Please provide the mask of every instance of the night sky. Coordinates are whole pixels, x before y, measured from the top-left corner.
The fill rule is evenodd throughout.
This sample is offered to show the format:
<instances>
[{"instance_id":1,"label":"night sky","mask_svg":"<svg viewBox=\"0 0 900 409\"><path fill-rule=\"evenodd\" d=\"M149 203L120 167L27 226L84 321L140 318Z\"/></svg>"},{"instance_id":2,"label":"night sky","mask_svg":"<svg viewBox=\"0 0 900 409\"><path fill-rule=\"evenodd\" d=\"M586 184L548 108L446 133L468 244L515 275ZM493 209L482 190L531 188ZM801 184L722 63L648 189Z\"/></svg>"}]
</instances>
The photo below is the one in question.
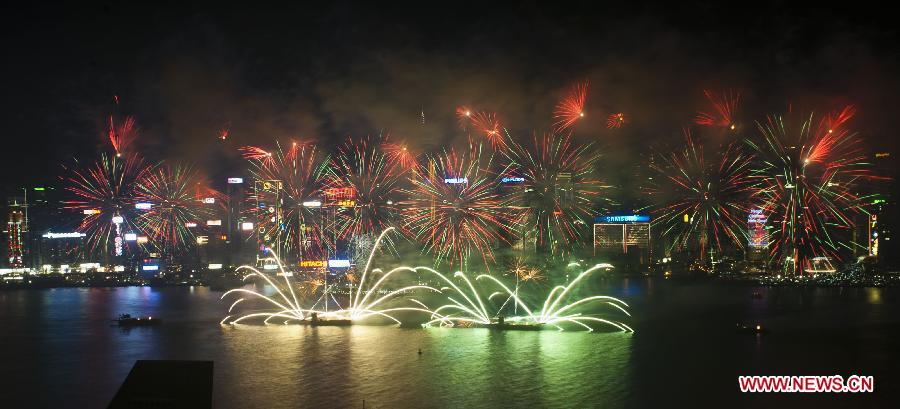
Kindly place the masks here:
<instances>
[{"instance_id":1,"label":"night sky","mask_svg":"<svg viewBox=\"0 0 900 409\"><path fill-rule=\"evenodd\" d=\"M853 124L872 149L895 149L895 112L900 88L896 23L890 14L854 1L854 8L826 9L823 3L800 7L748 1L738 9L719 8L721 2L675 3L665 6L598 6L593 2L508 5L456 2L371 5L293 3L286 7L166 4L94 4L53 7L20 3L1 6L0 25L4 57L0 69L0 122L5 146L1 180L6 192L54 180L73 159L92 160L109 146L102 133L104 117L111 112L134 115L142 131L138 148L153 160L194 160L215 180L236 170L236 147L245 144L271 145L275 139L315 138L330 146L348 137L387 133L422 149L432 149L461 137L455 126L454 110L459 104L497 112L514 135L525 137L549 129L554 104L575 82L591 81L586 120L576 125L577 136L601 145L610 167L632 162L648 145L680 142L682 128L703 105L702 89L733 89L743 93L743 125L788 108L823 112L851 102L860 110ZM616 132L605 129L606 114L623 111L632 118L628 127ZM216 139L217 131L230 125L230 138L226 145Z\"/></svg>"}]
</instances>

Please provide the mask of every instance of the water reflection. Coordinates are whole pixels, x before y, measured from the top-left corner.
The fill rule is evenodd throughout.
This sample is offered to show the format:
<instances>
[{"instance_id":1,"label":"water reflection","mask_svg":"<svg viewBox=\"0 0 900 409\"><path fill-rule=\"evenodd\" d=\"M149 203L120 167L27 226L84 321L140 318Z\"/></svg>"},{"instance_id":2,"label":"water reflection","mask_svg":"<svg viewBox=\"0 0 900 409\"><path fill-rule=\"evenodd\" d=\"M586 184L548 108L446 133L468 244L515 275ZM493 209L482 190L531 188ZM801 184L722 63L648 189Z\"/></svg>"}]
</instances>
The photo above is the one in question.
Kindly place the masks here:
<instances>
[{"instance_id":1,"label":"water reflection","mask_svg":"<svg viewBox=\"0 0 900 409\"><path fill-rule=\"evenodd\" d=\"M746 373L873 374L888 385L892 380L886 362L896 362L900 299L895 289L832 289L768 288L760 298L751 297L754 287L632 279L626 285L611 278L600 291L625 298L633 308L635 333L597 333L436 328L411 330L388 327L353 326L348 328L269 325L218 326L227 305L218 300L221 293L202 288L169 288L69 289L1 292L0 297L4 334L0 339L0 382L19 388L3 407L105 407L136 359L195 359L215 361L214 405L219 408L262 407L361 407L364 399L367 408L524 407L576 407L665 406L671 402L694 401L700 406L742 398L736 393L735 376ZM162 317L163 326L123 331L108 321L122 312ZM733 332L736 321L759 321L772 330L771 335L746 337ZM791 404L823 403L805 395ZM875 402L888 402L877 395Z\"/></svg>"}]
</instances>

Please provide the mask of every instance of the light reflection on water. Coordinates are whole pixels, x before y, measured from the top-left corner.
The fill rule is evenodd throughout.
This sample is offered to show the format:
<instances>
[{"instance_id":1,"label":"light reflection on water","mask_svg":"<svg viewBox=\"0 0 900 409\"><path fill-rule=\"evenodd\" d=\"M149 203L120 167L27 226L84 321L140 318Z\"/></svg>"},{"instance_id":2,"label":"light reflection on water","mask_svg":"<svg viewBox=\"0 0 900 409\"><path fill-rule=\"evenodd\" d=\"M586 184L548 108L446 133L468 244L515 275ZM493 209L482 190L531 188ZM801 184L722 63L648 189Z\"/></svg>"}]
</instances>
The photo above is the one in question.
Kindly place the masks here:
<instances>
[{"instance_id":1,"label":"light reflection on water","mask_svg":"<svg viewBox=\"0 0 900 409\"><path fill-rule=\"evenodd\" d=\"M137 359L194 359L215 361L214 403L217 408L268 407L360 408L364 399L367 408L548 407L664 407L680 401L705 405L736 402L746 406L763 402L770 406L817 407L837 402L854 406L883 406L895 392L888 385L898 380L891 362L899 362L895 340L900 338L900 299L897 289L828 289L768 288L632 278L610 280L595 287L596 292L622 298L632 306L634 334L512 331L499 332L482 329L443 329L413 330L375 326L329 327L239 325L230 328L217 325L230 304L219 300L221 293L202 288L162 288L72 289L0 291L0 321L4 332L0 340L0 380L6 396L3 407L105 407ZM748 397L736 393L737 374L875 374L877 394L867 397L804 396ZM125 330L110 325L110 319L121 313L158 316L166 321L160 327ZM735 334L734 325L738 322L762 322L773 332L762 337ZM762 292L762 298L749 297L752 292Z\"/></svg>"}]
</instances>

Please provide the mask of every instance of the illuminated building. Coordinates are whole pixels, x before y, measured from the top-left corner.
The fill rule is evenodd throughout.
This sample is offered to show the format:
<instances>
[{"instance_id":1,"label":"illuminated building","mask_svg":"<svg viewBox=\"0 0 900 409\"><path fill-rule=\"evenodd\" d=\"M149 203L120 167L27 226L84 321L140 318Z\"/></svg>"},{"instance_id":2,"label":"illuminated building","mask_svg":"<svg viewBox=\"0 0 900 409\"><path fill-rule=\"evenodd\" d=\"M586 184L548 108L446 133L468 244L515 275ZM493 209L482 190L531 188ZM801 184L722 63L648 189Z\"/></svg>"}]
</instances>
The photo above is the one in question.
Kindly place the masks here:
<instances>
[{"instance_id":1,"label":"illuminated building","mask_svg":"<svg viewBox=\"0 0 900 409\"><path fill-rule=\"evenodd\" d=\"M20 203L15 198L9 205L8 223L7 228L8 266L14 269L24 267L24 256L25 252L24 239L24 235L27 230L26 210L25 205Z\"/></svg>"},{"instance_id":2,"label":"illuminated building","mask_svg":"<svg viewBox=\"0 0 900 409\"><path fill-rule=\"evenodd\" d=\"M82 252L83 249L82 244L85 234L77 232L61 232L48 230L42 233L36 249L36 256L42 265L50 265L54 268L61 265L78 265L85 261Z\"/></svg>"},{"instance_id":3,"label":"illuminated building","mask_svg":"<svg viewBox=\"0 0 900 409\"><path fill-rule=\"evenodd\" d=\"M764 214L762 209L758 208L751 208L747 218L747 230L748 244L746 256L747 261L755 263L765 263L768 257L767 252L769 244L769 232L767 228L768 217Z\"/></svg>"},{"instance_id":4,"label":"illuminated building","mask_svg":"<svg viewBox=\"0 0 900 409\"><path fill-rule=\"evenodd\" d=\"M649 266L651 253L651 236L650 217L646 215L611 215L594 217L594 255L617 261L621 265L636 267L644 267Z\"/></svg>"},{"instance_id":5,"label":"illuminated building","mask_svg":"<svg viewBox=\"0 0 900 409\"><path fill-rule=\"evenodd\" d=\"M254 193L257 219L255 220L257 241L257 265L262 260L268 257L269 249L273 250L279 255L283 254L283 211L282 207L283 197L283 182L279 180L256 180L254 184Z\"/></svg>"}]
</instances>

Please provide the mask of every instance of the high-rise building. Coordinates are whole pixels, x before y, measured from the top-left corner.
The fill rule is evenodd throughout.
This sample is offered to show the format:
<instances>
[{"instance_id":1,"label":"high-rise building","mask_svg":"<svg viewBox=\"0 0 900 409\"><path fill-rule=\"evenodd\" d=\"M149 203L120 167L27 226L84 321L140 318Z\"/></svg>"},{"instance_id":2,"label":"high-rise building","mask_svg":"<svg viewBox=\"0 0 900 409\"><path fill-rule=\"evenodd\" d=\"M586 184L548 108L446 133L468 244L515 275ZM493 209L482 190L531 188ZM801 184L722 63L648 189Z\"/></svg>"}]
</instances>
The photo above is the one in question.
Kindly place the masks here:
<instances>
[{"instance_id":1,"label":"high-rise building","mask_svg":"<svg viewBox=\"0 0 900 409\"><path fill-rule=\"evenodd\" d=\"M24 236L27 231L27 219L26 215L27 209L27 205L19 201L18 198L14 198L9 204L7 228L8 267L15 269L24 267L24 259L25 251Z\"/></svg>"},{"instance_id":2,"label":"high-rise building","mask_svg":"<svg viewBox=\"0 0 900 409\"><path fill-rule=\"evenodd\" d=\"M594 252L596 256L604 257L615 264L626 268L639 269L649 267L651 260L651 236L650 217L646 215L610 215L594 217Z\"/></svg>"}]
</instances>

